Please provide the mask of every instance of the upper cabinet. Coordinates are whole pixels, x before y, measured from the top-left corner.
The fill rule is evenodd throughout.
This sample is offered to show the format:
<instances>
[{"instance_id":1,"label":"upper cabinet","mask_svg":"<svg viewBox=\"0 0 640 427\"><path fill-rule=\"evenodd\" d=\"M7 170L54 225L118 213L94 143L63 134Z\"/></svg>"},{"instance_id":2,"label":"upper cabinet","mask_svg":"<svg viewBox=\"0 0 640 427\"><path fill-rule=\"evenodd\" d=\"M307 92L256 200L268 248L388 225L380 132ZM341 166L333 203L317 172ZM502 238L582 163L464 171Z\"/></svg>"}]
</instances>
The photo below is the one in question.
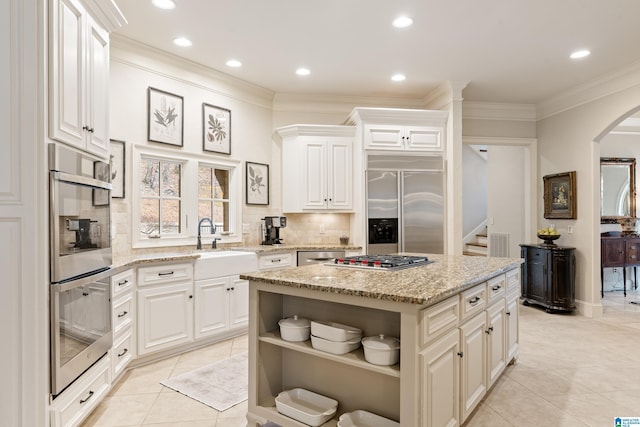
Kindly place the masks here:
<instances>
[{"instance_id":1,"label":"upper cabinet","mask_svg":"<svg viewBox=\"0 0 640 427\"><path fill-rule=\"evenodd\" d=\"M282 174L283 190L282 188L283 212L317 212L321 211L348 212L353 209L353 143L355 128L351 126L309 125L294 125L276 129L283 140L282 151L283 167Z\"/></svg>"},{"instance_id":2,"label":"upper cabinet","mask_svg":"<svg viewBox=\"0 0 640 427\"><path fill-rule=\"evenodd\" d=\"M51 138L104 158L108 157L109 145L108 105L109 77L109 31L122 25L125 21L116 6L110 1L83 2L76 0L50 0L50 29L49 64L50 68L49 95L49 132ZM105 19L98 20L95 16Z\"/></svg>"},{"instance_id":3,"label":"upper cabinet","mask_svg":"<svg viewBox=\"0 0 640 427\"><path fill-rule=\"evenodd\" d=\"M364 150L422 151L444 151L444 131L448 114L447 111L429 110L372 108L355 108L346 122L353 124L361 125L363 135Z\"/></svg>"}]
</instances>

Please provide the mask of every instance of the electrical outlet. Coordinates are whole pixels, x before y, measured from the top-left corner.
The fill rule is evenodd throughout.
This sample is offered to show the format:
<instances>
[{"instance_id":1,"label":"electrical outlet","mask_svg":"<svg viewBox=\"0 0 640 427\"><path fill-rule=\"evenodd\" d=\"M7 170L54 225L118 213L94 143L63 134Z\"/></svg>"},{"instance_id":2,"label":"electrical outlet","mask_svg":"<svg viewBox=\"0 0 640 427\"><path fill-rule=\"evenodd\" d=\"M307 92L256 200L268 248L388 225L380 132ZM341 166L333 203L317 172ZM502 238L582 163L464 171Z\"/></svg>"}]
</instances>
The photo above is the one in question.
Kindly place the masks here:
<instances>
[{"instance_id":1,"label":"electrical outlet","mask_svg":"<svg viewBox=\"0 0 640 427\"><path fill-rule=\"evenodd\" d=\"M249 234L250 232L250 224L246 223L243 223L242 226L242 233L245 234Z\"/></svg>"},{"instance_id":2,"label":"electrical outlet","mask_svg":"<svg viewBox=\"0 0 640 427\"><path fill-rule=\"evenodd\" d=\"M567 227L567 233L569 234L573 234L573 226L569 225Z\"/></svg>"},{"instance_id":3,"label":"electrical outlet","mask_svg":"<svg viewBox=\"0 0 640 427\"><path fill-rule=\"evenodd\" d=\"M320 234L325 234L325 226L326 225L322 224L320 226Z\"/></svg>"}]
</instances>

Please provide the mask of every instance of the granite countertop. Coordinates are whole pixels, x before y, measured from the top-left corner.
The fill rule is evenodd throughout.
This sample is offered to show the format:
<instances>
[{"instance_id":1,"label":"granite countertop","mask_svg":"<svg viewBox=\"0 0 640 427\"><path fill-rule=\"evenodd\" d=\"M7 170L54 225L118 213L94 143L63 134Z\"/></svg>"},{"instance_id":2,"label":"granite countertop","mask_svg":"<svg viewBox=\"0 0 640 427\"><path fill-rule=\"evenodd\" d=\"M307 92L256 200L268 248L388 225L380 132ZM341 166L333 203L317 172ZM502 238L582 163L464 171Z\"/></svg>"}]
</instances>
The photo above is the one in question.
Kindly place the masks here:
<instances>
[{"instance_id":1,"label":"granite countertop","mask_svg":"<svg viewBox=\"0 0 640 427\"><path fill-rule=\"evenodd\" d=\"M436 303L503 272L519 267L523 260L519 258L502 258L471 256L450 256L427 254L432 263L399 271L373 271L356 268L336 267L323 264L318 264L290 269L242 274L241 278L269 284L288 286L326 292L358 296L405 303L429 305Z\"/></svg>"},{"instance_id":2,"label":"granite countertop","mask_svg":"<svg viewBox=\"0 0 640 427\"><path fill-rule=\"evenodd\" d=\"M282 244L284 245L260 245L236 247L230 247L229 250L233 250L250 251L259 254L263 253L276 252L301 251L338 251L342 250L347 251L359 251L363 248L361 246L345 245L335 244L337 245L310 244L312 245Z\"/></svg>"}]
</instances>

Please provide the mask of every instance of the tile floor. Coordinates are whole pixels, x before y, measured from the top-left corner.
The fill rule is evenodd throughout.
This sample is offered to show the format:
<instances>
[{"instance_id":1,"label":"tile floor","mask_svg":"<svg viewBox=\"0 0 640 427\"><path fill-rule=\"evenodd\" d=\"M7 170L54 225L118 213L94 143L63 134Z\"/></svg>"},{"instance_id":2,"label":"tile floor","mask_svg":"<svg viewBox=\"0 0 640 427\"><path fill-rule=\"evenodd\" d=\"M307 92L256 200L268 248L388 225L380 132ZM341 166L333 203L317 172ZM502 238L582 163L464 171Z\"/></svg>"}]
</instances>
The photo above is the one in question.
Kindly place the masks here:
<instances>
[{"instance_id":1,"label":"tile floor","mask_svg":"<svg viewBox=\"0 0 640 427\"><path fill-rule=\"evenodd\" d=\"M464 427L543 426L566 427L580 426L605 427L614 426L613 420L615 416L640 417L640 306L628 303L640 300L640 291L632 291L625 299L621 292L606 292L604 300L604 316L600 319L591 319L576 315L550 314L539 308L521 306L520 343L520 357L515 365L509 366ZM246 425L246 402L221 413L160 385L160 380L177 375L246 350L248 341L244 336L129 371L83 425L108 427L127 426L233 427Z\"/></svg>"}]
</instances>

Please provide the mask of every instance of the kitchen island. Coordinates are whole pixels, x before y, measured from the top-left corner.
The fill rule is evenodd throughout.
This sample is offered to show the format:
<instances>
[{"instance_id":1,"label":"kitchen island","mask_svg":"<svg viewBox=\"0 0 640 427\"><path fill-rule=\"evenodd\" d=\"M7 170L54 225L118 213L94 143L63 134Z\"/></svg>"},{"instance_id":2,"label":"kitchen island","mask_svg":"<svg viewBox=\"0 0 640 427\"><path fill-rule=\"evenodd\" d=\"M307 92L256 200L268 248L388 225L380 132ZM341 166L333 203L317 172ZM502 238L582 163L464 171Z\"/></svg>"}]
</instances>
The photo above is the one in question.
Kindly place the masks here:
<instances>
[{"instance_id":1,"label":"kitchen island","mask_svg":"<svg viewBox=\"0 0 640 427\"><path fill-rule=\"evenodd\" d=\"M520 259L455 256L428 255L432 263L399 271L387 271L318 265L240 275L250 281L249 350L249 390L248 425L252 427L271 421L283 426L303 426L298 422L277 412L274 399L280 392L300 387L339 401L337 416L323 425L334 427L340 414L360 409L366 410L399 422L405 427L459 425L464 422L508 364L518 356L518 301L520 293ZM335 322L361 328L364 336L383 335L400 338L400 363L390 366L374 365L366 362L362 347L344 355L334 355L313 348L310 341L294 342L282 340L277 321L295 315L307 319Z\"/></svg>"}]
</instances>

